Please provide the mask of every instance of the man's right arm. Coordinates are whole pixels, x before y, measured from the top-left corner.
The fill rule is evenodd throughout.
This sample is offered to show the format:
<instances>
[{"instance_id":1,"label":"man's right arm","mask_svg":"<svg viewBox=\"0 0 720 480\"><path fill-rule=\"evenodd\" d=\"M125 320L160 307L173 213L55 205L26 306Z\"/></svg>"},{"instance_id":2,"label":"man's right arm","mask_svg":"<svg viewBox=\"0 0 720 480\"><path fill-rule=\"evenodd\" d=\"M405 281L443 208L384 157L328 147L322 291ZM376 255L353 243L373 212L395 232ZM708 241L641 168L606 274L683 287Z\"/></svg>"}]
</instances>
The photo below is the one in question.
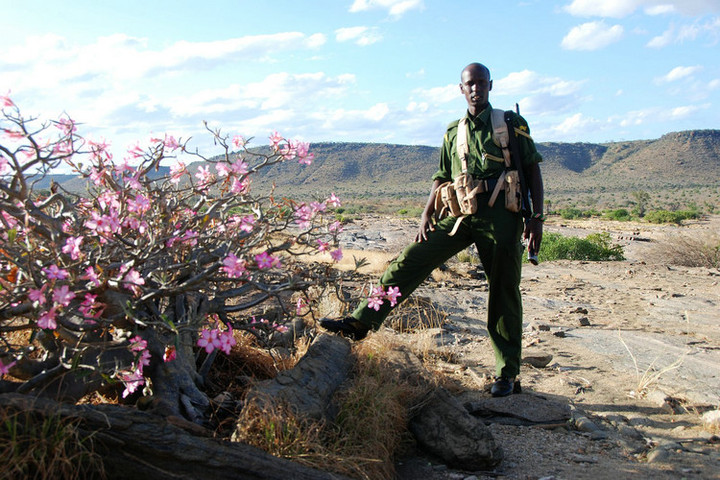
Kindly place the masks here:
<instances>
[{"instance_id":1,"label":"man's right arm","mask_svg":"<svg viewBox=\"0 0 720 480\"><path fill-rule=\"evenodd\" d=\"M415 238L415 242L421 243L423 241L427 240L427 233L434 230L433 216L435 212L435 193L437 189L441 184L441 180L437 179L433 181L433 182L427 202L422 214L418 231Z\"/></svg>"}]
</instances>

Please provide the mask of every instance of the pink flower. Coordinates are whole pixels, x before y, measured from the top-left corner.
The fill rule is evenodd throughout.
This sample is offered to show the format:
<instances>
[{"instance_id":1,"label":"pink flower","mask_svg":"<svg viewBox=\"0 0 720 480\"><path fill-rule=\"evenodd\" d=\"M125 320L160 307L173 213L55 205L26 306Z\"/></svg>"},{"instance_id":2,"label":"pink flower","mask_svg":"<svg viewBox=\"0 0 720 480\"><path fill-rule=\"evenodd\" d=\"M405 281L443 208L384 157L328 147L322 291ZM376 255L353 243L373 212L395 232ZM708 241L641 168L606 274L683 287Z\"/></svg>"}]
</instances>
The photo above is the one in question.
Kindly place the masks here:
<instances>
[{"instance_id":1,"label":"pink flower","mask_svg":"<svg viewBox=\"0 0 720 480\"><path fill-rule=\"evenodd\" d=\"M46 275L49 280L63 280L69 277L69 273L65 270L60 268L55 264L53 264L48 267L41 269Z\"/></svg>"},{"instance_id":2,"label":"pink flower","mask_svg":"<svg viewBox=\"0 0 720 480\"><path fill-rule=\"evenodd\" d=\"M219 348L221 346L220 341L218 337L218 330L216 329L211 330L207 329L203 329L198 340L197 345L205 350L208 354L212 352L215 348Z\"/></svg>"},{"instance_id":3,"label":"pink flower","mask_svg":"<svg viewBox=\"0 0 720 480\"><path fill-rule=\"evenodd\" d=\"M86 292L84 299L79 308L79 310L83 315L87 319L95 319L100 317L104 311L105 305L96 301L97 296Z\"/></svg>"},{"instance_id":4,"label":"pink flower","mask_svg":"<svg viewBox=\"0 0 720 480\"><path fill-rule=\"evenodd\" d=\"M219 337L219 341L220 345L218 348L228 355L231 353L232 346L236 345L236 341L233 334L231 327L229 330L224 332L220 333Z\"/></svg>"},{"instance_id":5,"label":"pink flower","mask_svg":"<svg viewBox=\"0 0 720 480\"><path fill-rule=\"evenodd\" d=\"M3 175L7 173L10 168L9 163L7 160L4 156L0 155L0 175Z\"/></svg>"},{"instance_id":6,"label":"pink flower","mask_svg":"<svg viewBox=\"0 0 720 480\"><path fill-rule=\"evenodd\" d=\"M329 244L328 242L325 242L319 239L317 239L318 247L318 251L320 252L324 252L328 250Z\"/></svg>"},{"instance_id":7,"label":"pink flower","mask_svg":"<svg viewBox=\"0 0 720 480\"><path fill-rule=\"evenodd\" d=\"M32 302L36 302L40 305L46 304L46 298L44 294L44 291L47 285L47 284L39 289L30 289L28 292L28 297Z\"/></svg>"},{"instance_id":8,"label":"pink flower","mask_svg":"<svg viewBox=\"0 0 720 480\"><path fill-rule=\"evenodd\" d=\"M128 210L132 212L137 213L141 215L147 212L151 208L151 204L149 199L142 194L138 193L135 198L128 201Z\"/></svg>"},{"instance_id":9,"label":"pink flower","mask_svg":"<svg viewBox=\"0 0 720 480\"><path fill-rule=\"evenodd\" d=\"M333 192L327 200L327 204L331 206L332 207L339 207L341 206L341 202L339 198Z\"/></svg>"},{"instance_id":10,"label":"pink flower","mask_svg":"<svg viewBox=\"0 0 720 480\"><path fill-rule=\"evenodd\" d=\"M343 254L341 249L339 247L338 249L331 251L330 254L334 262L338 262L343 258Z\"/></svg>"},{"instance_id":11,"label":"pink flower","mask_svg":"<svg viewBox=\"0 0 720 480\"><path fill-rule=\"evenodd\" d=\"M200 165L195 175L195 176L199 181L199 186L206 187L211 183L214 178L213 174L209 171L209 167Z\"/></svg>"},{"instance_id":12,"label":"pink flower","mask_svg":"<svg viewBox=\"0 0 720 480\"><path fill-rule=\"evenodd\" d=\"M250 183L249 177L242 180L235 178L231 187L231 192L240 195L247 193L249 189Z\"/></svg>"},{"instance_id":13,"label":"pink flower","mask_svg":"<svg viewBox=\"0 0 720 480\"><path fill-rule=\"evenodd\" d=\"M297 302L296 303L296 315L301 315L307 304L303 298L298 298Z\"/></svg>"},{"instance_id":14,"label":"pink flower","mask_svg":"<svg viewBox=\"0 0 720 480\"><path fill-rule=\"evenodd\" d=\"M120 380L125 384L125 389L122 394L122 397L125 398L136 391L138 388L144 384L144 379L141 373L133 372L131 373L125 373L120 375Z\"/></svg>"},{"instance_id":15,"label":"pink flower","mask_svg":"<svg viewBox=\"0 0 720 480\"><path fill-rule=\"evenodd\" d=\"M48 329L53 330L57 328L56 315L56 311L54 307L40 315L38 322L38 327L42 329Z\"/></svg>"},{"instance_id":16,"label":"pink flower","mask_svg":"<svg viewBox=\"0 0 720 480\"><path fill-rule=\"evenodd\" d=\"M235 175L241 176L247 174L249 170L249 165L241 158L235 162L231 164L231 170Z\"/></svg>"},{"instance_id":17,"label":"pink flower","mask_svg":"<svg viewBox=\"0 0 720 480\"><path fill-rule=\"evenodd\" d=\"M255 217L252 215L246 215L248 216L244 216L241 220L240 226L240 230L249 233L253 231L253 227L255 223Z\"/></svg>"},{"instance_id":18,"label":"pink flower","mask_svg":"<svg viewBox=\"0 0 720 480\"><path fill-rule=\"evenodd\" d=\"M71 291L67 285L63 285L60 287L56 287L53 291L52 298L53 302L66 308L75 297L75 293Z\"/></svg>"},{"instance_id":19,"label":"pink flower","mask_svg":"<svg viewBox=\"0 0 720 480\"><path fill-rule=\"evenodd\" d=\"M145 284L145 281L142 277L139 272L134 269L130 269L125 275L122 281L124 287L132 291L135 295L139 295L141 292L139 286Z\"/></svg>"},{"instance_id":20,"label":"pink flower","mask_svg":"<svg viewBox=\"0 0 720 480\"><path fill-rule=\"evenodd\" d=\"M297 155L299 164L310 165L314 159L314 154L309 152L309 143L303 142L297 142L295 145L295 151Z\"/></svg>"},{"instance_id":21,"label":"pink flower","mask_svg":"<svg viewBox=\"0 0 720 480\"><path fill-rule=\"evenodd\" d=\"M82 276L81 279L84 280L88 280L92 282L95 286L99 286L102 284L101 283L97 274L92 266L90 266L86 268L86 275Z\"/></svg>"},{"instance_id":22,"label":"pink flower","mask_svg":"<svg viewBox=\"0 0 720 480\"><path fill-rule=\"evenodd\" d=\"M165 362L169 362L175 359L176 357L176 348L173 346L166 346L163 358L164 363Z\"/></svg>"},{"instance_id":23,"label":"pink flower","mask_svg":"<svg viewBox=\"0 0 720 480\"><path fill-rule=\"evenodd\" d=\"M80 248L83 242L83 236L77 237L70 236L67 239L65 244L62 249L63 253L69 254L72 260L76 260L80 257L81 253Z\"/></svg>"},{"instance_id":24,"label":"pink flower","mask_svg":"<svg viewBox=\"0 0 720 480\"><path fill-rule=\"evenodd\" d=\"M279 147L280 143L285 139L276 131L274 131L270 136L269 138L271 143L270 145L273 150L273 151L277 151Z\"/></svg>"},{"instance_id":25,"label":"pink flower","mask_svg":"<svg viewBox=\"0 0 720 480\"><path fill-rule=\"evenodd\" d=\"M178 161L177 164L170 166L171 183L178 184L182 176L187 172L186 165L182 161Z\"/></svg>"},{"instance_id":26,"label":"pink flower","mask_svg":"<svg viewBox=\"0 0 720 480\"><path fill-rule=\"evenodd\" d=\"M245 138L241 136L237 136L233 137L232 144L237 148L241 148L245 146L247 142Z\"/></svg>"},{"instance_id":27,"label":"pink flower","mask_svg":"<svg viewBox=\"0 0 720 480\"><path fill-rule=\"evenodd\" d=\"M177 149L181 147L179 143L173 136L165 134L164 143L165 148L169 149L173 151Z\"/></svg>"},{"instance_id":28,"label":"pink flower","mask_svg":"<svg viewBox=\"0 0 720 480\"><path fill-rule=\"evenodd\" d=\"M9 94L10 96L10 92L9 90L7 95L0 95L0 102L2 103L3 107L15 107L15 106L14 102L10 99Z\"/></svg>"},{"instance_id":29,"label":"pink flower","mask_svg":"<svg viewBox=\"0 0 720 480\"><path fill-rule=\"evenodd\" d=\"M0 377L3 375L8 374L11 367L13 367L16 363L16 361L13 361L7 364L4 364L4 363L0 361Z\"/></svg>"},{"instance_id":30,"label":"pink flower","mask_svg":"<svg viewBox=\"0 0 720 480\"><path fill-rule=\"evenodd\" d=\"M138 335L130 339L130 350L134 352L139 352L147 349L147 341Z\"/></svg>"},{"instance_id":31,"label":"pink flower","mask_svg":"<svg viewBox=\"0 0 720 480\"><path fill-rule=\"evenodd\" d=\"M55 126L61 130L62 130L65 135L69 135L75 132L76 128L73 120L69 118L62 118L54 124Z\"/></svg>"},{"instance_id":32,"label":"pink flower","mask_svg":"<svg viewBox=\"0 0 720 480\"><path fill-rule=\"evenodd\" d=\"M385 298L390 301L390 307L394 306L398 303L397 299L402 296L399 290L399 287L388 287Z\"/></svg>"},{"instance_id":33,"label":"pink flower","mask_svg":"<svg viewBox=\"0 0 720 480\"><path fill-rule=\"evenodd\" d=\"M339 233L343 231L343 229L342 224L338 221L334 222L328 226L328 230L333 233Z\"/></svg>"},{"instance_id":34,"label":"pink flower","mask_svg":"<svg viewBox=\"0 0 720 480\"><path fill-rule=\"evenodd\" d=\"M278 257L271 255L266 252L264 252L255 256L255 260L259 269L269 269L274 267L281 268L281 263Z\"/></svg>"},{"instance_id":35,"label":"pink flower","mask_svg":"<svg viewBox=\"0 0 720 480\"><path fill-rule=\"evenodd\" d=\"M215 167L218 174L218 177L223 178L228 176L230 172L229 168L226 164L222 163L218 163Z\"/></svg>"},{"instance_id":36,"label":"pink flower","mask_svg":"<svg viewBox=\"0 0 720 480\"><path fill-rule=\"evenodd\" d=\"M143 373L144 367L150 365L151 353L147 350L142 350L139 357L137 359L137 366L136 371L141 374Z\"/></svg>"},{"instance_id":37,"label":"pink flower","mask_svg":"<svg viewBox=\"0 0 720 480\"><path fill-rule=\"evenodd\" d=\"M368 308L374 309L375 311L379 311L380 307L383 303L382 299L378 297L370 296L372 297L368 297Z\"/></svg>"},{"instance_id":38,"label":"pink flower","mask_svg":"<svg viewBox=\"0 0 720 480\"><path fill-rule=\"evenodd\" d=\"M223 261L223 265L222 270L227 274L229 278L241 278L246 271L246 263L244 260L240 259L233 253L229 253Z\"/></svg>"}]
</instances>

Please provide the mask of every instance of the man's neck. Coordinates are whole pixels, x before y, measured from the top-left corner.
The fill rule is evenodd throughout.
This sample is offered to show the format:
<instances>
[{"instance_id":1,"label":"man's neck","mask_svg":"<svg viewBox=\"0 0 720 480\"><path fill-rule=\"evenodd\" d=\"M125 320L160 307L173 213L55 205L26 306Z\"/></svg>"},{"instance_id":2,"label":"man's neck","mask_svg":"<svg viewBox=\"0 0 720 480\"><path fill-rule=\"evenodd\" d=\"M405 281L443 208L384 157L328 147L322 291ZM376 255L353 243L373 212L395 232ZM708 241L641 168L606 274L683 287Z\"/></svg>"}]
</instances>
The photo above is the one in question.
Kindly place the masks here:
<instances>
[{"instance_id":1,"label":"man's neck","mask_svg":"<svg viewBox=\"0 0 720 480\"><path fill-rule=\"evenodd\" d=\"M475 118L480 115L483 111L489 107L489 103L487 103L481 107L479 107L469 106L468 111L470 117L474 119Z\"/></svg>"}]
</instances>

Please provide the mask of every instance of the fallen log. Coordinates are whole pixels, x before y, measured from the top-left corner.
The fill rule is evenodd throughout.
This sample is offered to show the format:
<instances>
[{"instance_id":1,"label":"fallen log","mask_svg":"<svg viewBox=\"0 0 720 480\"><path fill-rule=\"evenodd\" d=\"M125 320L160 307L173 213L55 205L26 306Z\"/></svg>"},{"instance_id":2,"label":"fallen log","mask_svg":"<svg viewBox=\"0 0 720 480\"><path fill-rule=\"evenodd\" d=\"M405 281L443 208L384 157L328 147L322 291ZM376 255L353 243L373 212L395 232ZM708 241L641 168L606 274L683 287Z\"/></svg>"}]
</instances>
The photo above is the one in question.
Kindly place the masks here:
<instances>
[{"instance_id":1,"label":"fallen log","mask_svg":"<svg viewBox=\"0 0 720 480\"><path fill-rule=\"evenodd\" d=\"M211 479L286 480L290 478L304 480L322 480L341 479L345 477L320 471L283 459L274 457L259 449L243 444L194 435L174 424L183 425L183 421L171 423L168 418L132 408L115 405L77 405L63 404L47 398L41 398L14 393L0 394L0 407L11 412L27 412L39 418L51 417L76 422L81 434L93 437L96 452L102 456L109 479L161 478L168 479Z\"/></svg>"}]
</instances>

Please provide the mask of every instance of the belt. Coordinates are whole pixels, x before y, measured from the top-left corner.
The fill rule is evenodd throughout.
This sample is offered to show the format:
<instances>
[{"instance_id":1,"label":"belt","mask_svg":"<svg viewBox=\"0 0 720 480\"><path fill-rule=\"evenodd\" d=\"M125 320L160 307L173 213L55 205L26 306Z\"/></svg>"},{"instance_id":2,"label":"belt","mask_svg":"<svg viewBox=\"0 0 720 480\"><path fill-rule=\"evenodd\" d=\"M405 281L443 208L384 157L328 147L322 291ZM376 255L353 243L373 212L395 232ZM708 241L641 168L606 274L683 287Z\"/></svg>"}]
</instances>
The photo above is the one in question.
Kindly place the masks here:
<instances>
[{"instance_id":1,"label":"belt","mask_svg":"<svg viewBox=\"0 0 720 480\"><path fill-rule=\"evenodd\" d=\"M497 184L498 180L497 178L492 179L485 179L481 180L476 178L476 188L478 188L477 193L493 192Z\"/></svg>"}]
</instances>

